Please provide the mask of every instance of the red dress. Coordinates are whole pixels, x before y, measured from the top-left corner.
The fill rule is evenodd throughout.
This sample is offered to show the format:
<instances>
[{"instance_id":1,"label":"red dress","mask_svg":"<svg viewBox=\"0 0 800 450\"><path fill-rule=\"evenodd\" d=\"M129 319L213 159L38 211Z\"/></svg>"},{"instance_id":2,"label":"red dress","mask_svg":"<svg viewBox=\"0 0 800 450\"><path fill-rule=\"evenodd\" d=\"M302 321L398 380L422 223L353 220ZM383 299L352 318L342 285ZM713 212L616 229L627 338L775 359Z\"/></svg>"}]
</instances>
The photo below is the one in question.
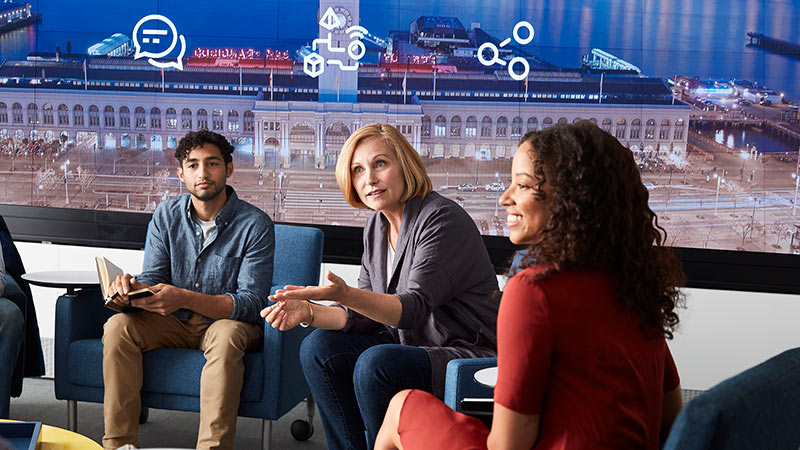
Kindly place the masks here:
<instances>
[{"instance_id":1,"label":"red dress","mask_svg":"<svg viewBox=\"0 0 800 450\"><path fill-rule=\"evenodd\" d=\"M531 267L509 279L503 294L498 317L498 380L494 393L494 401L520 414L541 415L536 449L657 449L660 430L663 393L673 390L680 384L677 371L664 338L646 339L637 316L619 304L610 277L602 272L561 272L541 281L534 281L529 277L541 268ZM436 398L426 393L415 391L406 398L400 417L399 430L404 448L485 449L488 431L479 420L452 411Z\"/></svg>"}]
</instances>

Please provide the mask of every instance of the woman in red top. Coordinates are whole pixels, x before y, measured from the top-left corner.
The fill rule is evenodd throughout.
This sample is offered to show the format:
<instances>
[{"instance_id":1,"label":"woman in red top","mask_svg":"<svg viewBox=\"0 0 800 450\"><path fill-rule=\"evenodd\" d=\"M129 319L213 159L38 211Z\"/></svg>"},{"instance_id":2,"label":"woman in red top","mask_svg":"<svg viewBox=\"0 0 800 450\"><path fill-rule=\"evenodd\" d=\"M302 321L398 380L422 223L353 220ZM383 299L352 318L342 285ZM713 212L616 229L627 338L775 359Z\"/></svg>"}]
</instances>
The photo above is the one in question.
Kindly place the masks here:
<instances>
[{"instance_id":1,"label":"woman in red top","mask_svg":"<svg viewBox=\"0 0 800 450\"><path fill-rule=\"evenodd\" d=\"M648 204L648 195L630 151L589 120L525 134L512 162L512 183L498 202L506 207L510 241L528 245L529 251L522 261L522 270L509 279L503 294L498 319L498 380L494 393L494 413L491 431L476 419L455 412L427 392L408 390L397 394L391 402L375 448L380 449L647 449L657 449L659 438L666 433L683 404L678 375L666 342L679 320L675 310L682 298L677 288L685 280L676 256L662 245L666 234Z\"/></svg>"}]
</instances>

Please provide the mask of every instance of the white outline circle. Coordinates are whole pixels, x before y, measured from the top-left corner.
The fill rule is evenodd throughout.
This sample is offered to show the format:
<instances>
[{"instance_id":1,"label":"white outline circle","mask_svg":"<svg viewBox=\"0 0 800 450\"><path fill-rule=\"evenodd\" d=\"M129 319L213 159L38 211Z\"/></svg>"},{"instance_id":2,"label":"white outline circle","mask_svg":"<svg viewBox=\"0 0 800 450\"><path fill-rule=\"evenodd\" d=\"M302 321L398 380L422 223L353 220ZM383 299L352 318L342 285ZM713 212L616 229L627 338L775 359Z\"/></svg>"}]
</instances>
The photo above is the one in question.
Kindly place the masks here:
<instances>
[{"instance_id":1,"label":"white outline circle","mask_svg":"<svg viewBox=\"0 0 800 450\"><path fill-rule=\"evenodd\" d=\"M514 27L512 33L514 39L517 43L521 45L525 45L529 43L533 40L535 32L532 24L524 20L517 23ZM525 27L529 32L529 36L524 40L520 39L518 32L521 27Z\"/></svg>"},{"instance_id":2,"label":"white outline circle","mask_svg":"<svg viewBox=\"0 0 800 450\"><path fill-rule=\"evenodd\" d=\"M511 78L517 81L524 80L528 76L530 68L527 60L521 57L515 57L510 60L508 67L508 72ZM522 74L518 74L511 69L515 63L522 63L525 68L524 72Z\"/></svg>"},{"instance_id":3,"label":"white outline circle","mask_svg":"<svg viewBox=\"0 0 800 450\"><path fill-rule=\"evenodd\" d=\"M478 48L478 56L479 62L485 66L490 66L496 63L503 65L505 65L505 62L499 58L499 49L492 42L486 42ZM493 56L492 60L488 60L484 58L483 54L485 49L492 48Z\"/></svg>"},{"instance_id":4,"label":"white outline circle","mask_svg":"<svg viewBox=\"0 0 800 450\"><path fill-rule=\"evenodd\" d=\"M354 40L349 44L347 48L347 52L350 57L355 60L359 60L364 56L366 52L365 45L359 40ZM360 47L361 51L359 55L356 55L350 50L354 47Z\"/></svg>"}]
</instances>

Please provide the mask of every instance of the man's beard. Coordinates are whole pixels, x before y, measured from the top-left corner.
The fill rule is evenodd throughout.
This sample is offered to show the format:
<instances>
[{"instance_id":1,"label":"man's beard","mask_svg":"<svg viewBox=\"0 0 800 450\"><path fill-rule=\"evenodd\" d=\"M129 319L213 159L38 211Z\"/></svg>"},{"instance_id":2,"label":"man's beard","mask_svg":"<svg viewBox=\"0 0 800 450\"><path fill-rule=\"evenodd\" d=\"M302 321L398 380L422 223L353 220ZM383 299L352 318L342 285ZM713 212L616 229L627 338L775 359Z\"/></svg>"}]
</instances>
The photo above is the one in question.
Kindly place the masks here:
<instances>
[{"instance_id":1,"label":"man's beard","mask_svg":"<svg viewBox=\"0 0 800 450\"><path fill-rule=\"evenodd\" d=\"M217 197L225 188L224 184L220 186L215 183L210 190L198 190L190 191L193 196L199 200L204 202L209 201Z\"/></svg>"}]
</instances>

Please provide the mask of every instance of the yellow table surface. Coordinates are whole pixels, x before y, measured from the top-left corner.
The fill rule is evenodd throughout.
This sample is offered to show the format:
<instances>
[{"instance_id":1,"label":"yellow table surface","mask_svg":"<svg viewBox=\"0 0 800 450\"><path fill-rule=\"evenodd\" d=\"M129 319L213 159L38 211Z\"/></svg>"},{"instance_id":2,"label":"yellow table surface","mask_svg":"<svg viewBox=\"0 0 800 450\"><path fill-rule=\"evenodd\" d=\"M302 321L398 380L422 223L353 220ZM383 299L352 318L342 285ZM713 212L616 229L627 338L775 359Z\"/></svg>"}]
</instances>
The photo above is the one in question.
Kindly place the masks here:
<instances>
[{"instance_id":1,"label":"yellow table surface","mask_svg":"<svg viewBox=\"0 0 800 450\"><path fill-rule=\"evenodd\" d=\"M74 432L53 426L42 424L40 435L41 439L41 445L40 450L92 450L97 449L102 450L102 446L87 437ZM9 422L14 420L4 420L0 419L0 421Z\"/></svg>"}]
</instances>

